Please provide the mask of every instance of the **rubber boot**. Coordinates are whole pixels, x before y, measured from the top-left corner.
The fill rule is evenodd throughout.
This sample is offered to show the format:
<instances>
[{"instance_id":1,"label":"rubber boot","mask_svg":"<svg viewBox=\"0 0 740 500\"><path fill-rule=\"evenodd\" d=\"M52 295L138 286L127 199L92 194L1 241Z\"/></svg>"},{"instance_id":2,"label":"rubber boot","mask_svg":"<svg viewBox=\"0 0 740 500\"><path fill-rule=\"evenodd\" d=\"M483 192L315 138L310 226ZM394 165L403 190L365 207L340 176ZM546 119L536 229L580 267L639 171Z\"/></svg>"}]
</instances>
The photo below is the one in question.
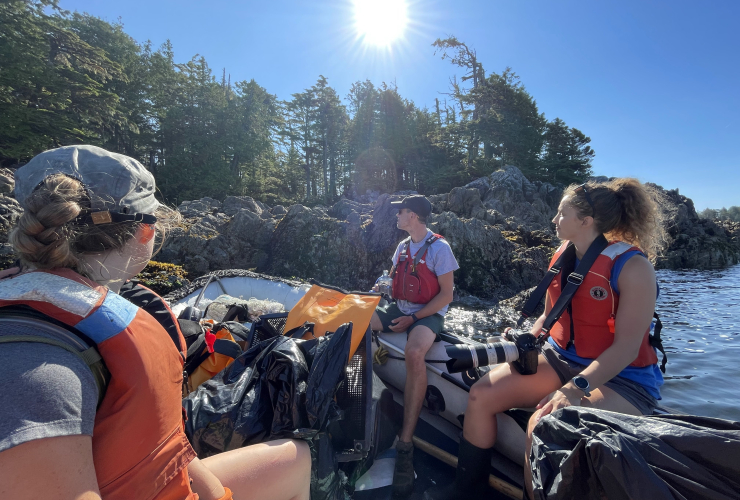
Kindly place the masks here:
<instances>
[{"instance_id":1,"label":"rubber boot","mask_svg":"<svg viewBox=\"0 0 740 500\"><path fill-rule=\"evenodd\" d=\"M415 476L413 464L413 454L414 448L413 443L409 443L398 441L396 444L396 459L392 487L392 494L394 499L401 499L406 498L412 494Z\"/></svg>"},{"instance_id":2,"label":"rubber boot","mask_svg":"<svg viewBox=\"0 0 740 500\"><path fill-rule=\"evenodd\" d=\"M488 498L490 491L488 483L492 452L493 448L486 449L478 448L462 438L459 447L459 454L455 480L452 484L445 486L438 486L426 490L423 496L424 500L468 500L472 498Z\"/></svg>"}]
</instances>

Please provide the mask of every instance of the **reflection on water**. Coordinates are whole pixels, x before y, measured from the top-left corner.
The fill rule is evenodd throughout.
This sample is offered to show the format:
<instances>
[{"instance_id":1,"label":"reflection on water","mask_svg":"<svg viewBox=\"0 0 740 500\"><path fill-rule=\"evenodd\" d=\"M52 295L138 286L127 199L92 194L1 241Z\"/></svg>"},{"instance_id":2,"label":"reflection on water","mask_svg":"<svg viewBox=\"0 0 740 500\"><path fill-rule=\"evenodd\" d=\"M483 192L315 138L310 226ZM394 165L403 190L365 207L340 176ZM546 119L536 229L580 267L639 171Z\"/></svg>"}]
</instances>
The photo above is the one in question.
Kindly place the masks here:
<instances>
[{"instance_id":1,"label":"reflection on water","mask_svg":"<svg viewBox=\"0 0 740 500\"><path fill-rule=\"evenodd\" d=\"M740 406L737 402L740 391L740 304L740 265L725 270L715 271L658 271L661 294L656 307L664 326L662 335L669 359L661 403L680 412L740 420ZM512 326L518 315L513 310L496 306L471 308L452 305L446 319L446 330L481 340L496 335L507 326Z\"/></svg>"}]
</instances>

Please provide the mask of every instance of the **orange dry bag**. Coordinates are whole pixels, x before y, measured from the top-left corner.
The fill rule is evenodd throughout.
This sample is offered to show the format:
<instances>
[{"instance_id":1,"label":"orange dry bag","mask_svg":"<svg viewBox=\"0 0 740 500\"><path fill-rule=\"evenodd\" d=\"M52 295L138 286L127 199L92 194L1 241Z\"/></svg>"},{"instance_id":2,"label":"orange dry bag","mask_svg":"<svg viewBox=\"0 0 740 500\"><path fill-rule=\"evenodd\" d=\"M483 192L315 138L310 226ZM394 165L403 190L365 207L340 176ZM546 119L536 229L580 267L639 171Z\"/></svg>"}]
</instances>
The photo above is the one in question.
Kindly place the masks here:
<instances>
[{"instance_id":1,"label":"orange dry bag","mask_svg":"<svg viewBox=\"0 0 740 500\"><path fill-rule=\"evenodd\" d=\"M290 311L284 329L285 333L308 322L314 323L313 336L322 336L327 332L335 332L340 325L353 322L353 329L351 345L349 356L351 358L368 329L372 315L379 303L381 297L377 294L351 293L314 284L306 294ZM311 334L307 333L303 338L310 338Z\"/></svg>"}]
</instances>

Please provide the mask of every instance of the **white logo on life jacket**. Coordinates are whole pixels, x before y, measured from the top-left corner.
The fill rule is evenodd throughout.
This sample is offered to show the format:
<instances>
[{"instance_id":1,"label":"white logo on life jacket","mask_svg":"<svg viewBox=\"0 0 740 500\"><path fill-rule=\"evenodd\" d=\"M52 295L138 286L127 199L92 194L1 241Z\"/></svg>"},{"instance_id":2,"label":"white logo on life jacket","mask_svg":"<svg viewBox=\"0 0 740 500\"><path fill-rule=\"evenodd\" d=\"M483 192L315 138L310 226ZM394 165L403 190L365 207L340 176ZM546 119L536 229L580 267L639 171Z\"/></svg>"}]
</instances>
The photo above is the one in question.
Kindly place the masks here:
<instances>
[{"instance_id":1,"label":"white logo on life jacket","mask_svg":"<svg viewBox=\"0 0 740 500\"><path fill-rule=\"evenodd\" d=\"M608 296L608 292L603 288L598 286L594 286L596 287L591 288L590 293L591 297L597 300L605 300Z\"/></svg>"}]
</instances>

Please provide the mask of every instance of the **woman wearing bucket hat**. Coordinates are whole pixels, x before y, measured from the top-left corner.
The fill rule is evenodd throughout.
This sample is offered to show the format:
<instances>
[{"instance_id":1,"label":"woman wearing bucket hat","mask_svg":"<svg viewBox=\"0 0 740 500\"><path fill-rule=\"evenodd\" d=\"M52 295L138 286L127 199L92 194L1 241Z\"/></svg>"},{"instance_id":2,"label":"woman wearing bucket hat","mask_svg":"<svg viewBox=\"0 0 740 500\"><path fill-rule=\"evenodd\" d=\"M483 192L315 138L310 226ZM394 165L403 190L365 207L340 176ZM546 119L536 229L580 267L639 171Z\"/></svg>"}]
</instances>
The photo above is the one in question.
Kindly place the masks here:
<instances>
[{"instance_id":1,"label":"woman wearing bucket hat","mask_svg":"<svg viewBox=\"0 0 740 500\"><path fill-rule=\"evenodd\" d=\"M154 251L155 241L177 214L156 202L154 178L141 164L131 158L90 146L68 146L41 153L16 172L15 196L24 210L10 237L23 268L0 275L0 310L4 324L0 331L0 389L4 399L0 409L0 498L12 498L206 500L234 498L308 499L311 459L306 443L289 440L276 441L235 450L198 461L183 432L181 396L185 344L179 331L173 337L149 314L116 294L122 285L145 267Z\"/></svg>"}]
</instances>

